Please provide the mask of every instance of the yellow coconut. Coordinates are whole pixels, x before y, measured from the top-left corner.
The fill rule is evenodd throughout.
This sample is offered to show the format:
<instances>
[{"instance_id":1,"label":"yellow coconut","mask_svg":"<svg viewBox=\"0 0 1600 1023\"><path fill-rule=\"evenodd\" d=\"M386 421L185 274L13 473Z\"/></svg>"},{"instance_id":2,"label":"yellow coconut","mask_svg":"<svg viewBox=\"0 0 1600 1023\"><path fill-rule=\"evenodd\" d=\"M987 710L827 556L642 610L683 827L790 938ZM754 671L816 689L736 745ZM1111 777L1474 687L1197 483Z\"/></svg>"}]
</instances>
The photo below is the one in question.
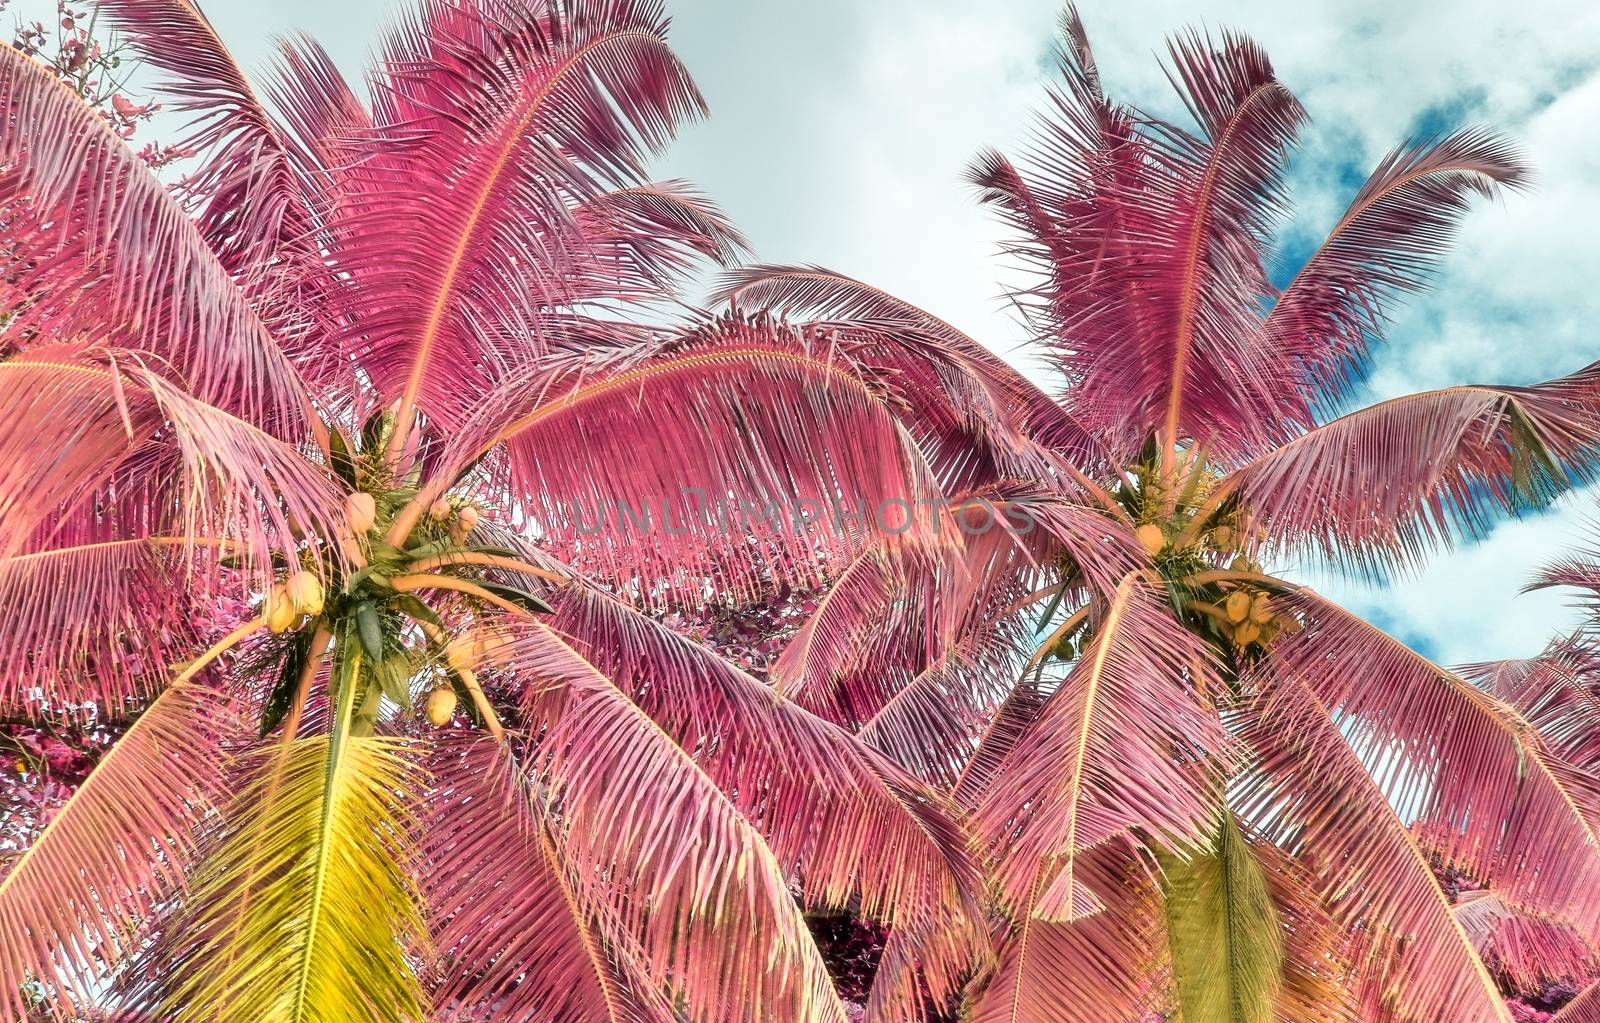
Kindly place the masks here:
<instances>
[{"instance_id":1,"label":"yellow coconut","mask_svg":"<svg viewBox=\"0 0 1600 1023\"><path fill-rule=\"evenodd\" d=\"M1251 597L1247 591L1237 590L1227 596L1224 607L1226 615L1229 621L1236 624L1245 622L1249 616L1252 604Z\"/></svg>"},{"instance_id":2,"label":"yellow coconut","mask_svg":"<svg viewBox=\"0 0 1600 1023\"><path fill-rule=\"evenodd\" d=\"M1251 602L1248 615L1250 621L1258 625L1264 625L1273 619L1269 595L1263 592L1255 594Z\"/></svg>"},{"instance_id":3,"label":"yellow coconut","mask_svg":"<svg viewBox=\"0 0 1600 1023\"><path fill-rule=\"evenodd\" d=\"M472 670L477 664L481 655L479 640L475 632L470 629L449 641L445 647L445 658L450 667L459 673Z\"/></svg>"},{"instance_id":4,"label":"yellow coconut","mask_svg":"<svg viewBox=\"0 0 1600 1023\"><path fill-rule=\"evenodd\" d=\"M300 616L287 590L281 583L273 586L267 596L264 612L266 616L269 628L274 633L282 633L292 626Z\"/></svg>"},{"instance_id":5,"label":"yellow coconut","mask_svg":"<svg viewBox=\"0 0 1600 1023\"><path fill-rule=\"evenodd\" d=\"M461 531L468 534L477 526L480 516L478 509L473 504L466 504L458 511L458 519Z\"/></svg>"},{"instance_id":6,"label":"yellow coconut","mask_svg":"<svg viewBox=\"0 0 1600 1023\"><path fill-rule=\"evenodd\" d=\"M449 722L454 714L458 699L454 689L442 686L431 690L426 699L424 711L428 720L435 726L441 726Z\"/></svg>"},{"instance_id":7,"label":"yellow coconut","mask_svg":"<svg viewBox=\"0 0 1600 1023\"><path fill-rule=\"evenodd\" d=\"M429 517L436 522L445 522L452 516L454 509L448 500L441 498L433 502L429 510Z\"/></svg>"},{"instance_id":8,"label":"yellow coconut","mask_svg":"<svg viewBox=\"0 0 1600 1023\"><path fill-rule=\"evenodd\" d=\"M1136 535L1140 543L1149 555L1153 556L1159 553L1165 546L1166 542L1164 534L1160 527L1154 524L1144 524L1137 528Z\"/></svg>"},{"instance_id":9,"label":"yellow coconut","mask_svg":"<svg viewBox=\"0 0 1600 1023\"><path fill-rule=\"evenodd\" d=\"M365 535L374 526L376 519L376 509L375 500L371 494L363 492L353 492L345 497L344 506L346 521L352 533L357 536Z\"/></svg>"},{"instance_id":10,"label":"yellow coconut","mask_svg":"<svg viewBox=\"0 0 1600 1023\"><path fill-rule=\"evenodd\" d=\"M308 571L299 571L290 575L285 582L285 589L296 610L303 614L315 615L320 613L324 606L324 594L320 581L316 575Z\"/></svg>"},{"instance_id":11,"label":"yellow coconut","mask_svg":"<svg viewBox=\"0 0 1600 1023\"><path fill-rule=\"evenodd\" d=\"M503 669L509 665L514 639L507 633L498 629L481 629L478 634L477 655L481 663L497 668Z\"/></svg>"},{"instance_id":12,"label":"yellow coconut","mask_svg":"<svg viewBox=\"0 0 1600 1023\"><path fill-rule=\"evenodd\" d=\"M1257 641L1261 636L1261 627L1253 622L1246 621L1238 626L1234 632L1235 643L1240 646L1246 646Z\"/></svg>"},{"instance_id":13,"label":"yellow coconut","mask_svg":"<svg viewBox=\"0 0 1600 1023\"><path fill-rule=\"evenodd\" d=\"M1231 548L1233 543L1233 531L1231 527L1226 525L1222 525L1215 528L1212 532L1212 540L1216 547L1223 550Z\"/></svg>"}]
</instances>

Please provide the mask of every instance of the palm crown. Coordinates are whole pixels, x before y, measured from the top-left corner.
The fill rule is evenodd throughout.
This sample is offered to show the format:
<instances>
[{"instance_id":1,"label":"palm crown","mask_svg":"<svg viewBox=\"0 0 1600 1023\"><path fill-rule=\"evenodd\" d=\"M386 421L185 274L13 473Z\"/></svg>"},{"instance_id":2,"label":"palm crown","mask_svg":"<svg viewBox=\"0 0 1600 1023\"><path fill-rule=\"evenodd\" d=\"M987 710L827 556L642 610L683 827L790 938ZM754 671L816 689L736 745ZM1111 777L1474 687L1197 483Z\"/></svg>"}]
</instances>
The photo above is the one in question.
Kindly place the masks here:
<instances>
[{"instance_id":1,"label":"palm crown","mask_svg":"<svg viewBox=\"0 0 1600 1023\"><path fill-rule=\"evenodd\" d=\"M980 1020L1133 1019L1180 1010L1184 1019L1509 1019L1469 921L1512 917L1555 922L1595 942L1598 801L1592 777L1572 762L1573 729L1544 737L1518 711L1304 587L1268 573L1261 563L1308 555L1368 577L1410 568L1438 546L1594 477L1600 367L1532 387L1463 386L1396 399L1326 421L1321 413L1352 396L1393 300L1425 285L1471 199L1524 183L1527 173L1506 141L1475 129L1399 147L1379 164L1321 246L1280 290L1264 269L1273 226L1287 210L1281 176L1304 113L1255 44L1237 35L1178 37L1168 73L1198 127L1183 128L1106 98L1081 22L1069 11L1057 84L1027 173L994 152L979 157L970 179L1021 237L1006 249L1035 275L1015 298L1066 381L1058 400L1013 401L1005 438L973 416L962 457L943 457L940 483L972 520L962 552L913 566L869 549L852 564L776 665L780 685L800 703L847 726L961 801L996 864L991 967L971 977L914 978L915 948L959 948L966 935L895 935L873 996L879 1012L911 1014L924 994ZM973 346L945 322L822 267L765 266L731 273L720 296L739 308L780 310L843 336L918 338L956 350ZM1462 920L1434 876L1441 862L1485 882L1495 901Z\"/></svg>"}]
</instances>

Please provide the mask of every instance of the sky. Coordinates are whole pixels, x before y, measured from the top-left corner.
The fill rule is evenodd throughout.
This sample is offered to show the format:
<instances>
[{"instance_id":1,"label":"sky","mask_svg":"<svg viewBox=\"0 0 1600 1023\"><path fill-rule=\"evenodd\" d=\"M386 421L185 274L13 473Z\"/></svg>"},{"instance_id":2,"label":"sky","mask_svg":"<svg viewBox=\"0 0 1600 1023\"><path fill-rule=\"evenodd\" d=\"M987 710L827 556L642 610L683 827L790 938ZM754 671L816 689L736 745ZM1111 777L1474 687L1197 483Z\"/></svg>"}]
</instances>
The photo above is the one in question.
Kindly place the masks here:
<instances>
[{"instance_id":1,"label":"sky","mask_svg":"<svg viewBox=\"0 0 1600 1023\"><path fill-rule=\"evenodd\" d=\"M1179 115L1160 62L1167 35L1187 26L1237 29L1260 41L1313 118L1289 171L1297 213L1283 237L1285 259L1309 251L1384 152L1411 136L1473 123L1495 126L1518 138L1538 172L1535 190L1474 211L1435 289L1401 310L1358 405L1403 393L1461 383L1527 383L1569 372L1600 358L1600 115L1600 5L1588 0L1115 0L1084 0L1079 4L1109 92L1157 113ZM1000 295L1010 273L995 249L1003 234L961 181L964 167L982 146L1019 153L1049 75L1059 4L1052 0L667 0L673 23L669 38L700 84L712 116L684 131L658 175L689 177L707 189L746 231L763 262L813 262L871 281L957 325L1030 371L1041 372ZM1565 497L1552 512L1499 526L1486 540L1441 556L1422 574L1379 588L1334 579L1300 565L1301 576L1419 649L1448 663L1530 655L1576 618L1559 593L1518 594L1533 568L1593 535L1599 493ZM209 0L204 8L248 69L263 65L274 35L300 29L315 34L354 77L395 6L392 0Z\"/></svg>"}]
</instances>

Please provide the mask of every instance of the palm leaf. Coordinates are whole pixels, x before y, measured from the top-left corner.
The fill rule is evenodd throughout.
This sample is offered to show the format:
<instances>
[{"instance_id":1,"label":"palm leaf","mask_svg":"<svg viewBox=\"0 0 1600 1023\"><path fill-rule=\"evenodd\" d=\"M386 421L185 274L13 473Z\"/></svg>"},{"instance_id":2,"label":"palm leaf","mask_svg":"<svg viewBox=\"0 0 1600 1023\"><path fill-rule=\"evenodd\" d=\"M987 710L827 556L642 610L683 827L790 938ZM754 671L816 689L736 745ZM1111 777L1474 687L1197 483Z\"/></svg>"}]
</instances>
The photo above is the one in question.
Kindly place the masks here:
<instances>
[{"instance_id":1,"label":"palm leaf","mask_svg":"<svg viewBox=\"0 0 1600 1023\"><path fill-rule=\"evenodd\" d=\"M587 591L569 596L550 626L563 635L661 727L693 753L699 766L760 831L783 866L799 875L801 900L809 907L849 908L894 926L962 915L977 880L964 831L953 821L953 808L873 750L788 702L775 702L770 690L705 648L692 643L608 597Z\"/></svg>"},{"instance_id":2,"label":"palm leaf","mask_svg":"<svg viewBox=\"0 0 1600 1023\"><path fill-rule=\"evenodd\" d=\"M286 245L307 241L311 218L280 131L208 19L193 0L108 0L99 9L140 59L170 76L158 85L173 111L191 117L189 132L179 144L203 154L201 166L187 177L185 189L202 200L196 219L200 230L229 271L258 271L281 254Z\"/></svg>"},{"instance_id":3,"label":"palm leaf","mask_svg":"<svg viewBox=\"0 0 1600 1023\"><path fill-rule=\"evenodd\" d=\"M179 566L182 537L100 541L35 551L0 562L0 645L0 705L10 708L79 706L89 702L116 716L133 701L158 691L172 664L202 648L188 613L192 608ZM129 636L140 637L137 648L130 648Z\"/></svg>"},{"instance_id":4,"label":"palm leaf","mask_svg":"<svg viewBox=\"0 0 1600 1023\"><path fill-rule=\"evenodd\" d=\"M184 906L146 956L128 1005L175 1020L247 1019L310 1023L361 1018L396 1023L423 1019L423 997L410 956L426 952L420 901L415 884L413 799L422 786L415 758L403 739L351 735L350 724L359 652L344 635L336 707L330 733L252 752L242 762L248 778L227 818L227 828L197 876ZM249 892L248 910L240 917L242 892Z\"/></svg>"},{"instance_id":5,"label":"palm leaf","mask_svg":"<svg viewBox=\"0 0 1600 1023\"><path fill-rule=\"evenodd\" d=\"M434 786L426 808L424 852L429 866L423 885L439 960L434 973L433 1005L438 1014L484 1020L520 1020L535 1017L555 1023L669 1023L674 1017L656 982L645 976L638 948L608 910L605 898L582 889L576 871L564 863L544 794L518 766L509 750L481 736L464 740L442 739L430 759Z\"/></svg>"},{"instance_id":6,"label":"palm leaf","mask_svg":"<svg viewBox=\"0 0 1600 1023\"><path fill-rule=\"evenodd\" d=\"M1168 1007L1167 972L1159 893L1147 865L1130 856L1127 847L1118 840L1084 855L1080 873L1104 909L1071 922L1050 922L1024 912L999 934L999 963L962 1015L974 1023L1031 1023L1037 1019L1069 1023L1137 1023L1164 1016Z\"/></svg>"},{"instance_id":7,"label":"palm leaf","mask_svg":"<svg viewBox=\"0 0 1600 1023\"><path fill-rule=\"evenodd\" d=\"M569 299L561 274L568 261L557 248L573 223L569 205L594 197L610 186L643 184L642 158L669 138L677 123L702 111L702 99L664 40L666 22L657 2L573 0L537 6L486 1L479 7L432 1L389 33L385 48L388 74L375 97L377 123L401 130L408 142L384 147L363 165L362 201L337 224L336 263L360 283L338 307L350 320L348 339L385 398L400 398L398 420L409 427L413 410L421 409L436 423L457 423L481 393L544 347L537 333L542 312Z\"/></svg>"},{"instance_id":8,"label":"palm leaf","mask_svg":"<svg viewBox=\"0 0 1600 1023\"><path fill-rule=\"evenodd\" d=\"M914 419L913 431L928 450L945 488L959 490L985 480L984 476L968 474L987 471L987 478L1038 474L1045 463L1041 453L1030 448L1025 436L1057 452L1075 466L1093 468L1110 460L1096 439L1043 392L987 348L942 319L859 280L819 266L754 265L723 273L710 300L739 312L762 311L817 321L807 328L852 351L860 360L893 373L911 400L904 414ZM981 445L986 457L974 460L973 444Z\"/></svg>"},{"instance_id":9,"label":"palm leaf","mask_svg":"<svg viewBox=\"0 0 1600 1023\"><path fill-rule=\"evenodd\" d=\"M1362 377L1370 344L1382 335L1388 303L1425 288L1456 237L1458 223L1476 196L1490 199L1528 184L1530 174L1518 150L1502 136L1480 129L1469 129L1397 147L1380 162L1317 251L1302 265L1275 303L1262 324L1258 344L1285 352L1304 362L1307 381L1329 401L1339 400Z\"/></svg>"},{"instance_id":10,"label":"palm leaf","mask_svg":"<svg viewBox=\"0 0 1600 1023\"><path fill-rule=\"evenodd\" d=\"M1168 853L1158 854L1162 867L1167 931L1182 1019L1187 1023L1271 1023L1275 1020L1284 959L1283 930L1264 875L1230 813L1224 813L1213 844L1187 859Z\"/></svg>"},{"instance_id":11,"label":"palm leaf","mask_svg":"<svg viewBox=\"0 0 1600 1023\"><path fill-rule=\"evenodd\" d=\"M1600 935L1600 782L1560 761L1513 710L1331 602L1304 590L1279 600L1280 612L1302 616L1306 628L1294 635L1280 637L1265 672L1278 679L1294 678L1338 719L1341 738L1372 774L1370 783L1427 834L1446 862L1458 864L1531 910L1572 921L1591 941Z\"/></svg>"},{"instance_id":12,"label":"palm leaf","mask_svg":"<svg viewBox=\"0 0 1600 1023\"><path fill-rule=\"evenodd\" d=\"M1427 858L1332 716L1332 710L1298 676L1287 672L1274 681L1241 734L1258 758L1240 782L1235 803L1239 813L1302 862L1312 863L1335 919L1348 929L1366 928L1375 947L1391 949L1371 962L1378 996L1412 1017L1511 1021L1493 982L1434 877Z\"/></svg>"},{"instance_id":13,"label":"palm leaf","mask_svg":"<svg viewBox=\"0 0 1600 1023\"><path fill-rule=\"evenodd\" d=\"M503 442L507 473L523 512L580 555L571 558L588 571L628 583L645 579L679 588L705 576L725 578L736 589L758 579L814 576L819 560L846 557L864 538L911 547L950 543L955 531L924 499L939 492L914 446L891 413L892 395L866 370L771 323L721 320L670 340L617 345L611 352L585 351L583 361L519 374L481 400L473 418L447 443L442 477ZM651 459L636 457L641 437L651 443ZM750 536L748 544L727 544L729 532ZM577 444L589 453L582 461L569 457Z\"/></svg>"},{"instance_id":14,"label":"palm leaf","mask_svg":"<svg viewBox=\"0 0 1600 1023\"><path fill-rule=\"evenodd\" d=\"M104 973L140 947L148 916L178 889L193 849L192 832L222 793L225 758L221 742L238 734L229 706L215 692L196 682L169 688L143 711L28 848L12 855L0 883L0 1008L9 1020L31 1017L23 987L30 980L42 981L64 1011L92 1004L101 992Z\"/></svg>"},{"instance_id":15,"label":"palm leaf","mask_svg":"<svg viewBox=\"0 0 1600 1023\"><path fill-rule=\"evenodd\" d=\"M1569 981L1573 978L1591 976L1600 970L1600 951L1564 923L1524 911L1497 892L1488 889L1461 893L1454 913L1479 954L1497 978L1502 978L1516 991L1536 991L1546 985Z\"/></svg>"},{"instance_id":16,"label":"palm leaf","mask_svg":"<svg viewBox=\"0 0 1600 1023\"><path fill-rule=\"evenodd\" d=\"M508 626L514 637L504 650L510 674L530 682L523 706L525 722L538 739L527 760L538 767L552 805L559 806L566 861L639 946L639 959L649 976L681 993L694 1020L721 1023L750 1018L823 1023L842 1023L844 1013L772 848L685 748L629 698L612 678L543 624L522 621Z\"/></svg>"},{"instance_id":17,"label":"palm leaf","mask_svg":"<svg viewBox=\"0 0 1600 1023\"><path fill-rule=\"evenodd\" d=\"M1074 668L989 780L989 788L975 812L981 834L999 850L999 876L1011 906L1028 906L1044 920L1070 920L1082 912L1074 865L1079 853L1130 827L1143 828L1163 842L1198 842L1211 826L1226 743L1219 723L1200 703L1187 677L1192 665L1210 662L1205 648L1161 607L1137 576L1128 576L1093 626L1095 636Z\"/></svg>"},{"instance_id":18,"label":"palm leaf","mask_svg":"<svg viewBox=\"0 0 1600 1023\"><path fill-rule=\"evenodd\" d=\"M1338 567L1371 573L1414 567L1458 533L1481 538L1499 518L1539 507L1566 490L1596 477L1600 423L1600 366L1590 366L1569 376L1527 387L1461 386L1396 398L1344 416L1289 442L1231 473L1213 493L1212 503L1236 494L1252 517L1270 530L1275 542L1290 550L1313 550Z\"/></svg>"},{"instance_id":19,"label":"palm leaf","mask_svg":"<svg viewBox=\"0 0 1600 1023\"><path fill-rule=\"evenodd\" d=\"M305 431L309 406L296 372L188 215L161 182L93 110L34 61L7 46L0 54L0 104L9 126L0 141L0 162L7 170L0 182L0 204L7 212L7 287L3 293L13 318L7 329L14 339L34 333L45 338L96 337L152 353L170 366L191 394L274 432Z\"/></svg>"},{"instance_id":20,"label":"palm leaf","mask_svg":"<svg viewBox=\"0 0 1600 1023\"><path fill-rule=\"evenodd\" d=\"M1513 706L1523 718L1535 727L1557 757L1582 770L1593 772L1600 767L1600 667L1595 653L1575 637L1563 637L1553 641L1543 652L1534 658L1461 666L1458 673L1484 686L1493 696Z\"/></svg>"},{"instance_id":21,"label":"palm leaf","mask_svg":"<svg viewBox=\"0 0 1600 1023\"><path fill-rule=\"evenodd\" d=\"M0 364L0 378L8 385L0 402L0 420L18 440L0 476L7 485L4 522L0 529L0 560L23 549L48 518L58 525L44 531L43 540L70 543L84 539L61 531L67 515L90 497L107 498L106 484L135 457L151 459L161 472L137 484L139 522L125 524L129 530L167 529L179 535L231 540L259 566L268 563L270 540L289 535L289 518L331 536L338 499L331 475L293 446L229 412L191 396L128 354L90 353L76 346L56 345L29 350ZM51 446L19 443L42 416L65 425Z\"/></svg>"}]
</instances>

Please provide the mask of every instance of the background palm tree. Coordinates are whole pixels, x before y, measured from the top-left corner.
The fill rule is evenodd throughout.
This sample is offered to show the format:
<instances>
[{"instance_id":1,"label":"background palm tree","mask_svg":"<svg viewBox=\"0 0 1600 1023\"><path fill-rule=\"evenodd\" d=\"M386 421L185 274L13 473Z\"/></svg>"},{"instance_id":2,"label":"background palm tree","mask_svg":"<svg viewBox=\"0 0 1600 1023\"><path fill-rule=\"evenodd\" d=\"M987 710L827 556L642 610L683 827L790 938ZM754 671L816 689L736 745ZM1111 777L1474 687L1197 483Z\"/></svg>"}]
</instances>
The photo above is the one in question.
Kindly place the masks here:
<instances>
[{"instance_id":1,"label":"background palm tree","mask_svg":"<svg viewBox=\"0 0 1600 1023\"><path fill-rule=\"evenodd\" d=\"M783 693L845 726L962 802L996 863L991 960L980 945L968 972L918 969L929 951L971 948L970 935L898 929L889 939L869 1009L874 1018L917 1018L926 998L975 1020L1291 1019L1508 1020L1508 1009L1434 869L1444 863L1488 884L1499 903L1559 924L1590 944L1600 937L1600 787L1565 744L1543 737L1523 714L1315 593L1262 567L1308 557L1371 579L1415 567L1434 549L1595 477L1600 365L1533 387L1468 386L1412 395L1329 419L1360 383L1394 300L1425 285L1469 202L1527 179L1512 146L1476 129L1403 145L1380 163L1316 252L1279 288L1265 270L1273 228L1288 210L1281 174L1305 113L1253 42L1230 33L1174 39L1167 71L1196 124L1181 127L1106 98L1081 22L1069 11L1056 84L1026 173L995 152L979 157L971 180L1020 236L1006 251L1034 275L1015 297L1065 381L1056 403L1022 391L1006 396L1008 434L977 416L951 423L909 412L906 430L923 441L943 490L975 524L1031 519L1030 529L973 529L960 553L912 564L888 551L865 551L840 578L773 668ZM719 296L739 310L774 310L849 342L983 355L951 326L863 284L817 267L765 266L730 273Z\"/></svg>"},{"instance_id":2,"label":"background palm tree","mask_svg":"<svg viewBox=\"0 0 1600 1023\"><path fill-rule=\"evenodd\" d=\"M815 576L824 557L847 557L878 531L755 515L731 529L711 513L677 519L670 529L586 518L693 488L754 503L910 495L931 471L897 419L886 367L755 316L672 326L671 287L703 258L730 261L743 242L692 187L647 180L644 163L703 104L668 46L657 2L427 0L387 33L364 100L309 38L284 42L264 102L187 0L114 0L101 9L145 61L168 74L167 102L194 119L199 168L170 192L83 99L16 50L0 52L0 201L6 239L0 377L0 697L10 715L137 714L130 727L0 881L0 1013L18 1019L46 1000L62 1015L90 1003L170 1019L841 1019L844 1011L802 922L801 907L844 907L929 932L967 918L977 875L949 801L879 753L639 612L668 600ZM921 521L880 539L908 557L946 544ZM247 619L208 629L209 610L228 597L251 605ZM977 379L949 374L944 414Z\"/></svg>"}]
</instances>

